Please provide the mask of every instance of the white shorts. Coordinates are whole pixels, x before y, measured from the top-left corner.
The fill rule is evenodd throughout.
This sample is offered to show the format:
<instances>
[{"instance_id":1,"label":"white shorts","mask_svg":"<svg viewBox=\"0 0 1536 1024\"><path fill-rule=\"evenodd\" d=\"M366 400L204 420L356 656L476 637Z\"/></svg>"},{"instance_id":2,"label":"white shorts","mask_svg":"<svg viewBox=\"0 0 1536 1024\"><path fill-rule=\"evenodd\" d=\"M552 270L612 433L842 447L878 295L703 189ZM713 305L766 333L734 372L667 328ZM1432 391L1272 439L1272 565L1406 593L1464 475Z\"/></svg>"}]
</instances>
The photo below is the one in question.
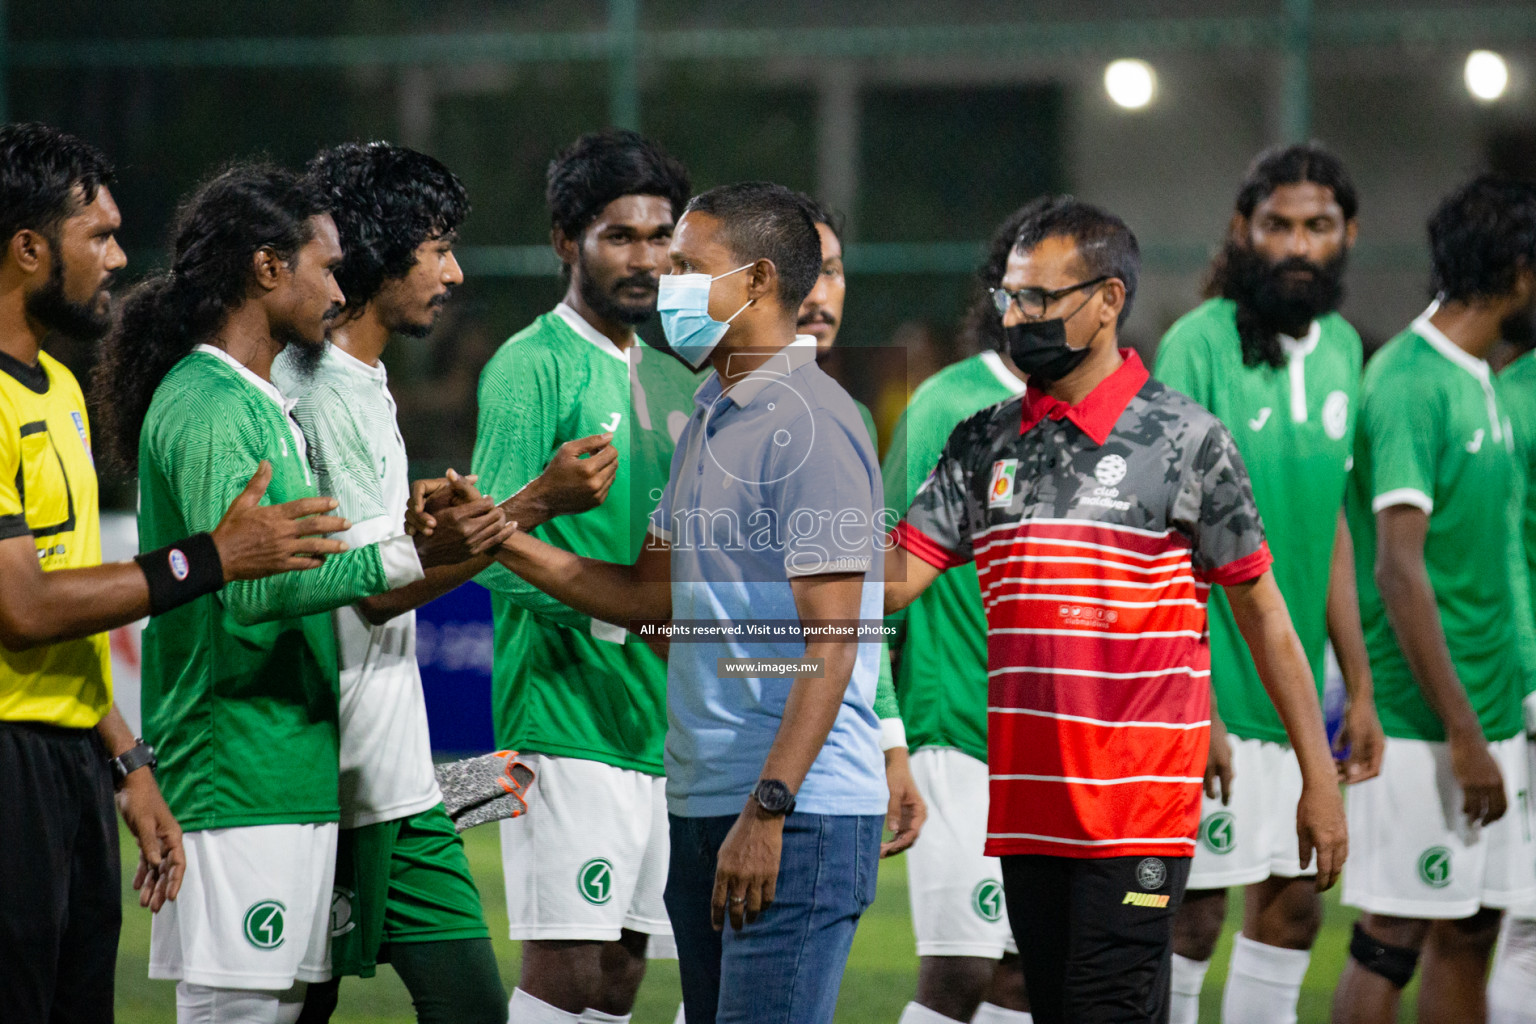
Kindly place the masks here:
<instances>
[{"instance_id":1,"label":"white shorts","mask_svg":"<svg viewBox=\"0 0 1536 1024\"><path fill-rule=\"evenodd\" d=\"M922 748L910 756L912 775L928 809L928 818L916 843L907 852L909 895L918 956L998 957L1017 951L1008 920L998 858L984 856L989 802L989 784L987 764L954 748Z\"/></svg>"},{"instance_id":2,"label":"white shorts","mask_svg":"<svg viewBox=\"0 0 1536 1024\"><path fill-rule=\"evenodd\" d=\"M536 774L529 796L529 813L500 823L510 939L617 941L623 928L653 935L672 935L663 899L669 864L669 833L663 777L583 759L526 753L519 756ZM652 947L659 955L666 948L653 942Z\"/></svg>"},{"instance_id":3,"label":"white shorts","mask_svg":"<svg viewBox=\"0 0 1536 1024\"><path fill-rule=\"evenodd\" d=\"M287 990L297 982L326 981L330 976L330 909L339 825L332 823L280 824L194 831L183 835L187 864L179 896L153 915L148 977L228 989Z\"/></svg>"},{"instance_id":4,"label":"white shorts","mask_svg":"<svg viewBox=\"0 0 1536 1024\"><path fill-rule=\"evenodd\" d=\"M1220 800L1202 796L1201 823L1186 890L1210 890L1258 883L1272 876L1291 878L1316 875L1316 860L1303 870L1299 862L1296 813L1303 782L1296 754L1287 744L1229 736L1233 767L1230 803L1224 806Z\"/></svg>"},{"instance_id":5,"label":"white shorts","mask_svg":"<svg viewBox=\"0 0 1536 1024\"><path fill-rule=\"evenodd\" d=\"M1346 793L1350 850L1344 873L1342 902L1369 912L1418 919L1464 919L1481 907L1509 908L1536 898L1536 870L1528 794L1529 765L1524 735L1489 745L1503 777L1508 806L1507 814L1489 826L1469 826L1462 811L1463 797L1453 775L1447 743L1387 737L1380 777L1350 786Z\"/></svg>"}]
</instances>

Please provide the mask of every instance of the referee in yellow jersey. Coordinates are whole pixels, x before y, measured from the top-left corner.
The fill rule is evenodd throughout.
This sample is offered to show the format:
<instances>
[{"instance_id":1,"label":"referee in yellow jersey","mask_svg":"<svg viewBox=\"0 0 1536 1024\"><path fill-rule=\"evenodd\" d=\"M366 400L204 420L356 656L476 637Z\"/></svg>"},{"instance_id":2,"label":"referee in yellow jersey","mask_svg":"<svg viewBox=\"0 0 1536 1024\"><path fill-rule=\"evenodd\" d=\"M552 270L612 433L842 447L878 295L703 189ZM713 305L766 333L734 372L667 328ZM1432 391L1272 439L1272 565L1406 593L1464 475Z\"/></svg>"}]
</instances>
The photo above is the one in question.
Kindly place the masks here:
<instances>
[{"instance_id":1,"label":"referee in yellow jersey","mask_svg":"<svg viewBox=\"0 0 1536 1024\"><path fill-rule=\"evenodd\" d=\"M0 1014L8 1024L80 1024L112 1021L114 972L121 915L121 885L114 799L141 847L140 902L155 909L176 895L184 862L180 831L154 783L154 753L134 737L113 704L106 631L221 588L225 581L312 567L344 545L318 535L348 528L345 520L325 515L336 503L323 497L276 506L259 505L271 472L265 463L215 529L120 564L100 565L98 491L85 403L74 375L41 348L50 331L93 340L109 326L111 278L127 261L115 238L121 219L108 187L113 171L101 153L77 139L39 124L0 126L0 434L0 764Z\"/></svg>"}]
</instances>

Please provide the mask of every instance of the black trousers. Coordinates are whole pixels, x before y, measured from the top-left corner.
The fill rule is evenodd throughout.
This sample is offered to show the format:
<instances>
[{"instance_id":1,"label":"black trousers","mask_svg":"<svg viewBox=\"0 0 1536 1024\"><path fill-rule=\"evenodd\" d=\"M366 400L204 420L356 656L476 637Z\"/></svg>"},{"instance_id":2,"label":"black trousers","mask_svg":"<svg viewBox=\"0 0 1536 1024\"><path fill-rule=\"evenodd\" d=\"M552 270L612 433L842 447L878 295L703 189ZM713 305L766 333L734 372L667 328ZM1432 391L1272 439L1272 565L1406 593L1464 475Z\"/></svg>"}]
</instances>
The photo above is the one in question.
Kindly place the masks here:
<instances>
[{"instance_id":1,"label":"black trousers","mask_svg":"<svg viewBox=\"0 0 1536 1024\"><path fill-rule=\"evenodd\" d=\"M1001 857L1006 904L1023 967L1034 1020L1041 1024L1164 1024L1168 1020L1173 917L1183 895L1191 861L1186 857L1131 857L1088 859L1030 855Z\"/></svg>"},{"instance_id":2,"label":"black trousers","mask_svg":"<svg viewBox=\"0 0 1536 1024\"><path fill-rule=\"evenodd\" d=\"M94 730L66 729L39 724L0 722L0 1016L9 1024L112 1024L114 977L122 910L118 835L112 786L104 749Z\"/></svg>"}]
</instances>

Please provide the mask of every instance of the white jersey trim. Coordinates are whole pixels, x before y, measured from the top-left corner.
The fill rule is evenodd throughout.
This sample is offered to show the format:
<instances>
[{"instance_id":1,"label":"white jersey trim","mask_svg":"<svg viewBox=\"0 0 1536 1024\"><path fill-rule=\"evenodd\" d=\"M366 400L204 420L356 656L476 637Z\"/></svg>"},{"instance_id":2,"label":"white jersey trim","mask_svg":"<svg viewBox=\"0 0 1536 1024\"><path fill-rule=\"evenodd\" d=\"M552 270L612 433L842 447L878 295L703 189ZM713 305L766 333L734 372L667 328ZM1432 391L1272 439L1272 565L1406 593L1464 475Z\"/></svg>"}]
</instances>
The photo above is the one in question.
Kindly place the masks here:
<instances>
[{"instance_id":1,"label":"white jersey trim","mask_svg":"<svg viewBox=\"0 0 1536 1024\"><path fill-rule=\"evenodd\" d=\"M1375 497L1372 502L1372 513L1379 513L1384 509L1398 505L1407 505L1421 509L1427 515L1432 513L1434 506L1433 498L1416 488L1398 488L1383 493Z\"/></svg>"},{"instance_id":2,"label":"white jersey trim","mask_svg":"<svg viewBox=\"0 0 1536 1024\"><path fill-rule=\"evenodd\" d=\"M1152 563L1169 559L1179 559L1181 563L1190 561L1192 553L1190 548L1178 548L1156 554L1147 554L1084 541L1030 536L1028 540L1033 543L1091 550L1111 554L1118 554L1141 561ZM978 546L973 546L973 551L977 553L989 550L993 547L1007 544L1018 538L1004 538L986 542ZM997 559L998 564L1009 559Z\"/></svg>"},{"instance_id":3,"label":"white jersey trim","mask_svg":"<svg viewBox=\"0 0 1536 1024\"><path fill-rule=\"evenodd\" d=\"M996 559L989 564L993 567L1015 562L1029 562L1051 564L1065 564L1097 566L1146 575L1161 573L1176 572L1193 566L1186 559L1164 566L1134 566L1119 562L1082 556L1011 555Z\"/></svg>"},{"instance_id":4,"label":"white jersey trim","mask_svg":"<svg viewBox=\"0 0 1536 1024\"><path fill-rule=\"evenodd\" d=\"M1190 598L1168 599L1146 602L1120 601L1088 596L1053 594L1031 594L1005 594L986 601L987 607L991 607L1004 601L1023 600L1046 600L1059 602L1069 598L1072 604L1087 604L1121 608L1147 608L1185 606L1200 608L1206 607L1206 602Z\"/></svg>"},{"instance_id":5,"label":"white jersey trim","mask_svg":"<svg viewBox=\"0 0 1536 1024\"><path fill-rule=\"evenodd\" d=\"M1152 538L1167 538L1177 532L1172 529L1158 531L1101 522L1093 519L1031 517L1012 522L999 524L977 532L974 536L981 537L1003 530L1017 530L1028 526L1041 525L1060 525L1078 527L1090 527ZM1056 542L1056 538L1031 538L1045 542ZM1061 542L1066 542L1071 539L1065 539ZM1159 553L1159 557L1166 553Z\"/></svg>"},{"instance_id":6,"label":"white jersey trim","mask_svg":"<svg viewBox=\"0 0 1536 1024\"><path fill-rule=\"evenodd\" d=\"M990 774L989 779L993 781L1029 781L1098 786L1110 786L1126 784L1141 783L1198 784L1203 783L1203 777L1189 777L1146 775L1100 779L1095 778L1026 774Z\"/></svg>"},{"instance_id":7,"label":"white jersey trim","mask_svg":"<svg viewBox=\"0 0 1536 1024\"><path fill-rule=\"evenodd\" d=\"M988 714L1017 714L1092 725L1111 728L1153 728L1180 731L1190 731L1210 726L1210 720L1186 723L1128 720L1124 721L1103 720L1090 717L1051 712L1034 709L988 706Z\"/></svg>"},{"instance_id":8,"label":"white jersey trim","mask_svg":"<svg viewBox=\"0 0 1536 1024\"><path fill-rule=\"evenodd\" d=\"M378 549L389 590L396 589L424 578L425 575L415 548L414 538L402 534L378 542Z\"/></svg>"},{"instance_id":9,"label":"white jersey trim","mask_svg":"<svg viewBox=\"0 0 1536 1024\"><path fill-rule=\"evenodd\" d=\"M991 628L990 633L995 634L1057 636L1065 636L1081 638L1090 636L1096 639L1107 639L1137 641L1148 639L1159 639L1186 638L1198 640L1205 636L1201 632L1193 630L1150 631L1135 633L1098 633L1077 629L1055 629L1012 627Z\"/></svg>"},{"instance_id":10,"label":"white jersey trim","mask_svg":"<svg viewBox=\"0 0 1536 1024\"><path fill-rule=\"evenodd\" d=\"M580 336L602 352L627 364L628 359L624 352L610 339L598 331L575 310L562 301L552 311L558 316Z\"/></svg>"},{"instance_id":11,"label":"white jersey trim","mask_svg":"<svg viewBox=\"0 0 1536 1024\"><path fill-rule=\"evenodd\" d=\"M1099 840L1086 840L1027 833L989 833L986 838L1002 840L1017 839L1047 842L1083 847L1119 846L1144 844L1163 845L1181 845L1194 848L1195 840L1191 838L1170 838L1164 837L1148 838L1134 837Z\"/></svg>"},{"instance_id":12,"label":"white jersey trim","mask_svg":"<svg viewBox=\"0 0 1536 1024\"><path fill-rule=\"evenodd\" d=\"M1016 396L1023 393L1026 388L1026 384L1004 365L998 353L991 350L986 350L980 354L980 359L994 375L1000 384L1009 390L1010 394Z\"/></svg>"},{"instance_id":13,"label":"white jersey trim","mask_svg":"<svg viewBox=\"0 0 1536 1024\"><path fill-rule=\"evenodd\" d=\"M1019 666L994 669L988 672L988 677L993 678L1004 675L1030 673L1048 675L1062 675L1109 679L1143 679L1180 674L1195 678L1209 677L1210 673L1209 669L1195 669L1189 666L1174 666L1164 669L1120 673L1052 666L1044 667Z\"/></svg>"}]
</instances>

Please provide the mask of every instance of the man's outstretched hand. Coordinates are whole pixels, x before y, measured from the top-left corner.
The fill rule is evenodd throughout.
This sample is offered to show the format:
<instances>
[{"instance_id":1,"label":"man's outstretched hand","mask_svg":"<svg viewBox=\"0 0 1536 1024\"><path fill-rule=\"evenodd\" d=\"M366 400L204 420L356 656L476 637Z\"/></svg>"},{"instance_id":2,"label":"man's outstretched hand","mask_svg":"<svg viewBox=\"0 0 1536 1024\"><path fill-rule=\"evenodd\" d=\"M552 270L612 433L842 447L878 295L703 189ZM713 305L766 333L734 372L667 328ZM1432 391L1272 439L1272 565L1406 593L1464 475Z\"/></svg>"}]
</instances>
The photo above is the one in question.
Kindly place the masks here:
<instances>
[{"instance_id":1,"label":"man's outstretched hand","mask_svg":"<svg viewBox=\"0 0 1536 1024\"><path fill-rule=\"evenodd\" d=\"M343 541L327 539L325 535L346 530L351 526L347 519L327 514L338 505L334 498L319 497L300 499L277 505L259 504L273 476L270 464L265 459L241 493L235 498L212 534L222 564L225 581L257 579L283 572L319 567L326 555L340 553L348 547Z\"/></svg>"},{"instance_id":2,"label":"man's outstretched hand","mask_svg":"<svg viewBox=\"0 0 1536 1024\"><path fill-rule=\"evenodd\" d=\"M415 536L418 555L424 568L436 565L455 564L497 548L517 530L516 524L508 521L505 510L490 498L480 495L474 484L474 478L462 476L450 467L444 480L447 486L437 486L437 481L417 481L427 486L413 489L411 504L407 513L407 531Z\"/></svg>"}]
</instances>

